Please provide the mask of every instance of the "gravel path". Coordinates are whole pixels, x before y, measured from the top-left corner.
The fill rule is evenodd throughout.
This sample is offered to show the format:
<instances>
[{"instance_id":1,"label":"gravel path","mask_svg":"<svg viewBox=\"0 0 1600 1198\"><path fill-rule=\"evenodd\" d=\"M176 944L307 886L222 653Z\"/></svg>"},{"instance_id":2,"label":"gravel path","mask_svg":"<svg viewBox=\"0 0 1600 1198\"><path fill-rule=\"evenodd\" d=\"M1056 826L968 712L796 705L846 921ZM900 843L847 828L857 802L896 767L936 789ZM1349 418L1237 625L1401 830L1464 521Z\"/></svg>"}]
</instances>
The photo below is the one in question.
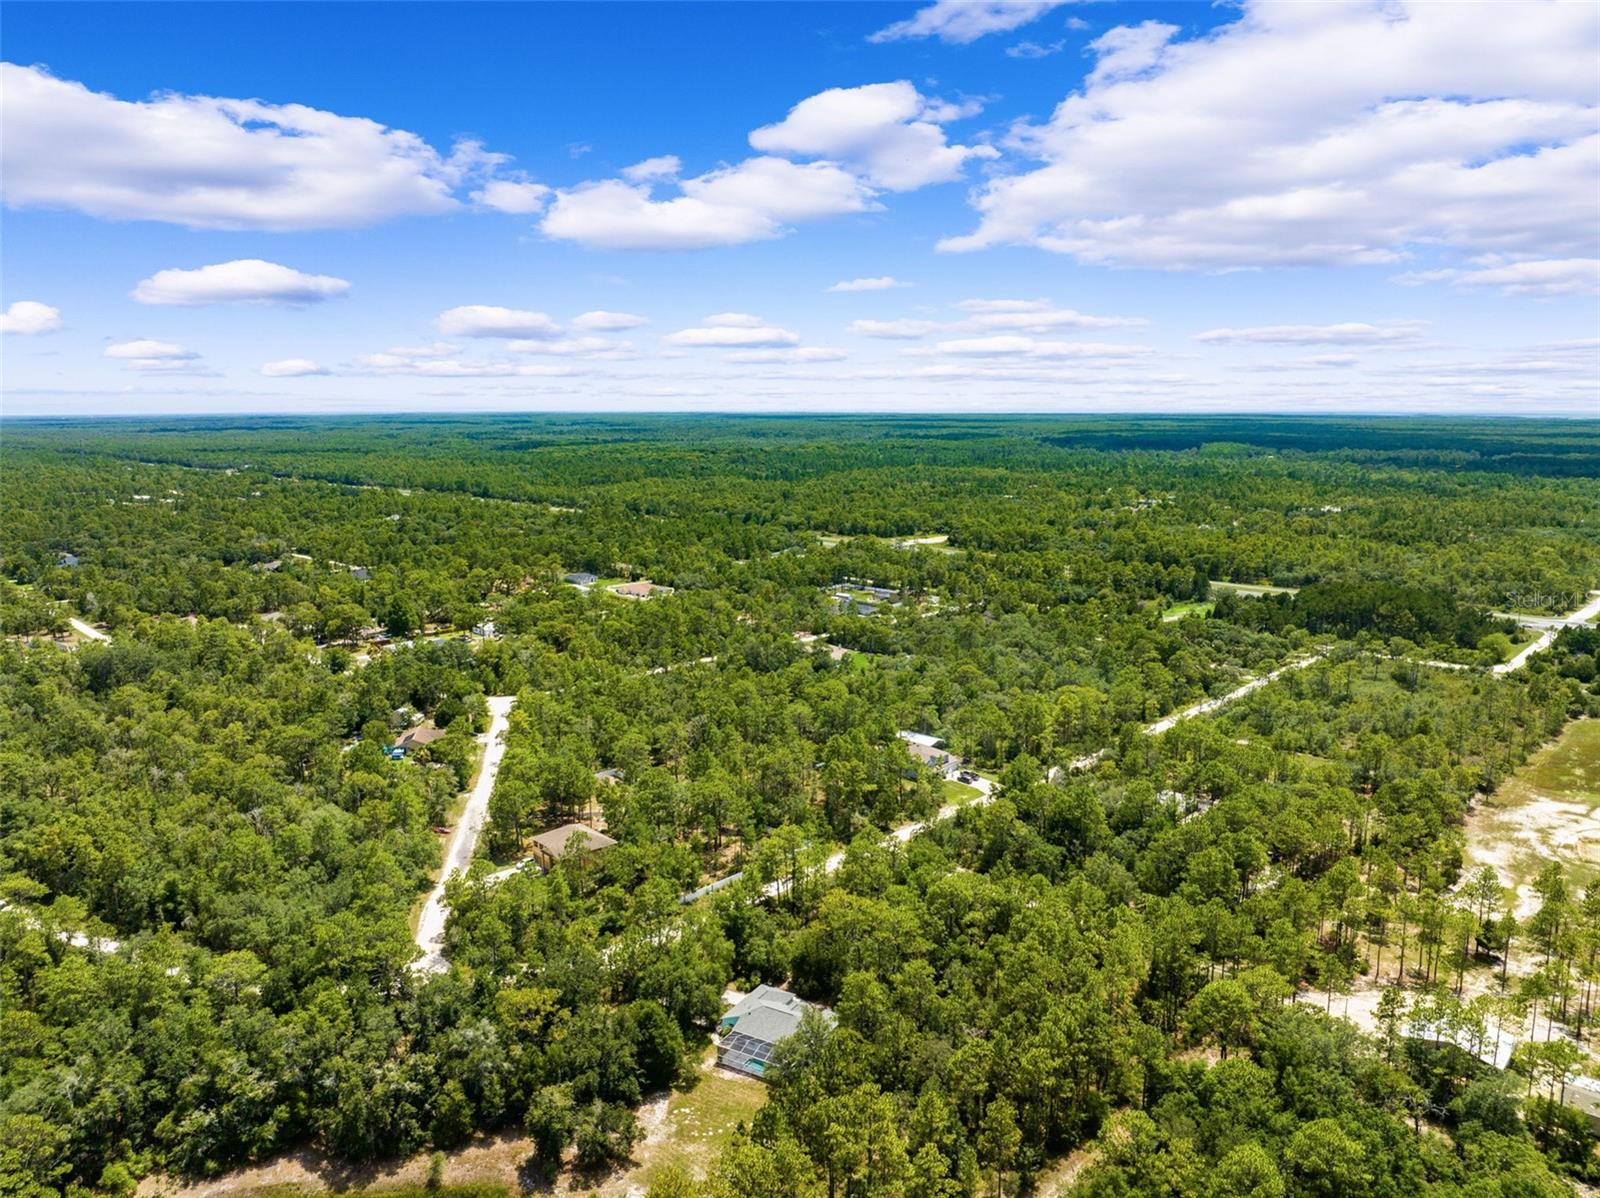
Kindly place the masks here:
<instances>
[{"instance_id":1,"label":"gravel path","mask_svg":"<svg viewBox=\"0 0 1600 1198\"><path fill-rule=\"evenodd\" d=\"M416 941L422 956L412 964L414 969L441 973L448 967L443 955L443 937L448 911L445 901L445 885L456 874L465 872L473 859L478 839L487 821L489 801L506 748L504 740L509 714L516 701L515 696L494 696L487 699L491 720L489 729L479 740L485 745L481 768L448 844L440 875L423 908L417 924Z\"/></svg>"}]
</instances>

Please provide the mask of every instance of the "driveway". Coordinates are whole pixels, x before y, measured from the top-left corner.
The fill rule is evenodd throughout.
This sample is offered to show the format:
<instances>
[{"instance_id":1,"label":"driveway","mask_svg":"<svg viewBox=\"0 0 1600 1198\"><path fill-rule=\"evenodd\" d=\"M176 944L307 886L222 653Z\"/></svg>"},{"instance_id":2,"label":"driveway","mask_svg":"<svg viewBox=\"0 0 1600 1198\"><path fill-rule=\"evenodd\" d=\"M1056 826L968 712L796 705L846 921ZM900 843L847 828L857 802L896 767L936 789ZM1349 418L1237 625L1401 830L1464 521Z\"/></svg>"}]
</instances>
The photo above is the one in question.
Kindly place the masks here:
<instances>
[{"instance_id":1,"label":"driveway","mask_svg":"<svg viewBox=\"0 0 1600 1198\"><path fill-rule=\"evenodd\" d=\"M484 747L482 763L476 780L449 841L438 880L426 901L417 924L416 942L422 956L412 963L414 969L431 972L444 972L448 966L443 956L443 939L448 910L445 901L445 886L452 877L467 870L473 858L478 840L487 821L489 800L505 753L504 735L508 726L509 714L516 701L515 696L494 696L487 699L491 720L489 730L479 738Z\"/></svg>"}]
</instances>

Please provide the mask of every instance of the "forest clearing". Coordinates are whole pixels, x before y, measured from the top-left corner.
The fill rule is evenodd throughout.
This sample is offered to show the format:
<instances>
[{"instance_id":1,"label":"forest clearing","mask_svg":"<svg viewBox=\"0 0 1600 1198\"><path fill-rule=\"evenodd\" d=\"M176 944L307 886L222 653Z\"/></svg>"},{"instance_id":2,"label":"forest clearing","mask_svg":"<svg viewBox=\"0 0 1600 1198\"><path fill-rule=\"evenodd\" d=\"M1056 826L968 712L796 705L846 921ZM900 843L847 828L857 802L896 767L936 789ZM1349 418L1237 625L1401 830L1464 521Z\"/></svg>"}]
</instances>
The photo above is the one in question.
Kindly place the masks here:
<instances>
[{"instance_id":1,"label":"forest clearing","mask_svg":"<svg viewBox=\"0 0 1600 1198\"><path fill-rule=\"evenodd\" d=\"M1517 893L1516 917L1526 920L1539 903L1532 885L1541 870L1554 861L1568 869L1576 885L1589 886L1600 870L1600 719L1573 720L1553 743L1543 748L1490 795L1479 801L1465 820L1465 852L1470 866L1493 866Z\"/></svg>"}]
</instances>

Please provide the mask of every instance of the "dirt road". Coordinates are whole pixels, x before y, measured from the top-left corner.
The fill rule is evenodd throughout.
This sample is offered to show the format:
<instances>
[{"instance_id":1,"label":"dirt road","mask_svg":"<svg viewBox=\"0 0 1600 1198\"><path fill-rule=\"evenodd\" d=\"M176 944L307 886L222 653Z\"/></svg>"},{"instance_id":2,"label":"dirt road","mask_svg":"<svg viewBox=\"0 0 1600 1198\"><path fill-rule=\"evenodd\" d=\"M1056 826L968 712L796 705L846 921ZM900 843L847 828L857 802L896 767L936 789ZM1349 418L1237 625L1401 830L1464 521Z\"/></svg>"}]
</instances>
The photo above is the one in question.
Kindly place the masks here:
<instances>
[{"instance_id":1,"label":"dirt road","mask_svg":"<svg viewBox=\"0 0 1600 1198\"><path fill-rule=\"evenodd\" d=\"M477 778L449 841L438 881L428 897L418 920L416 942L423 955L412 964L414 969L441 973L448 967L443 955L443 938L448 909L445 903L445 887L450 878L468 868L474 855L478 839L487 821L489 801L505 751L504 737L510 712L516 701L515 696L494 696L487 699L491 720L489 729L480 739L484 746L483 758Z\"/></svg>"}]
</instances>

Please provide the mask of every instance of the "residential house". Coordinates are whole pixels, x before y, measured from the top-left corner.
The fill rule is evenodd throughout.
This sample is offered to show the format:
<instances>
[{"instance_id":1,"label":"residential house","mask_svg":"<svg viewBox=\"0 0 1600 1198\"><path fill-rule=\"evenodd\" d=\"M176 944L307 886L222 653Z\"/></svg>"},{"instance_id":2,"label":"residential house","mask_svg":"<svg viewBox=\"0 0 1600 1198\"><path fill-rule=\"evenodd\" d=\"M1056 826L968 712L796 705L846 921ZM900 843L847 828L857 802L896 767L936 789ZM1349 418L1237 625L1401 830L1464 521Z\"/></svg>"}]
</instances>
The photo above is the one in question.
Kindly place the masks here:
<instances>
[{"instance_id":1,"label":"residential house","mask_svg":"<svg viewBox=\"0 0 1600 1198\"><path fill-rule=\"evenodd\" d=\"M575 586L586 587L594 585L598 580L595 574L587 572L573 572L563 575L563 581Z\"/></svg>"},{"instance_id":2,"label":"residential house","mask_svg":"<svg viewBox=\"0 0 1600 1198\"><path fill-rule=\"evenodd\" d=\"M533 855L545 869L552 867L558 859L571 855L586 858L616 845L615 839L584 824L575 822L564 825L535 836L532 841Z\"/></svg>"},{"instance_id":3,"label":"residential house","mask_svg":"<svg viewBox=\"0 0 1600 1198\"><path fill-rule=\"evenodd\" d=\"M445 737L446 731L431 725L422 725L406 731L395 741L389 755L395 758L402 757Z\"/></svg>"},{"instance_id":4,"label":"residential house","mask_svg":"<svg viewBox=\"0 0 1600 1198\"><path fill-rule=\"evenodd\" d=\"M623 597L635 599L647 599L659 594L669 594L673 593L673 588L654 583L648 580L639 580L632 582L618 584L610 588L613 593Z\"/></svg>"},{"instance_id":5,"label":"residential house","mask_svg":"<svg viewBox=\"0 0 1600 1198\"><path fill-rule=\"evenodd\" d=\"M898 735L906 744L911 757L941 774L949 774L958 769L964 764L963 759L948 750L940 738L902 730Z\"/></svg>"},{"instance_id":6,"label":"residential house","mask_svg":"<svg viewBox=\"0 0 1600 1198\"><path fill-rule=\"evenodd\" d=\"M836 1017L827 1008L812 1004L785 990L763 984L756 987L725 1014L720 1022L718 1042L718 1064L763 1079L776 1047L795 1033L807 1011L816 1011L831 1025Z\"/></svg>"}]
</instances>

